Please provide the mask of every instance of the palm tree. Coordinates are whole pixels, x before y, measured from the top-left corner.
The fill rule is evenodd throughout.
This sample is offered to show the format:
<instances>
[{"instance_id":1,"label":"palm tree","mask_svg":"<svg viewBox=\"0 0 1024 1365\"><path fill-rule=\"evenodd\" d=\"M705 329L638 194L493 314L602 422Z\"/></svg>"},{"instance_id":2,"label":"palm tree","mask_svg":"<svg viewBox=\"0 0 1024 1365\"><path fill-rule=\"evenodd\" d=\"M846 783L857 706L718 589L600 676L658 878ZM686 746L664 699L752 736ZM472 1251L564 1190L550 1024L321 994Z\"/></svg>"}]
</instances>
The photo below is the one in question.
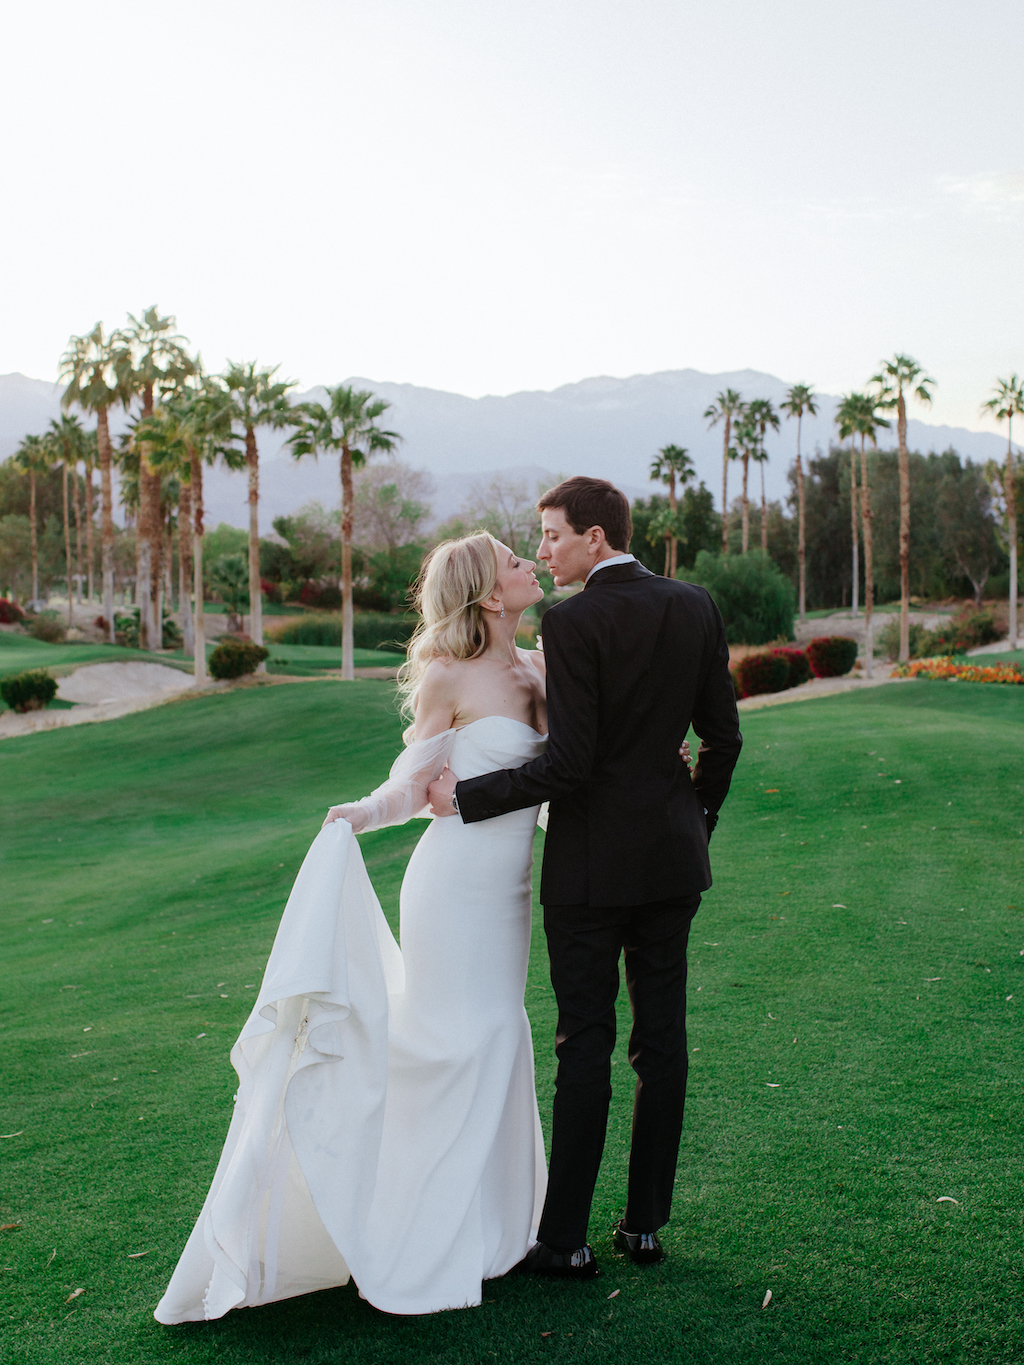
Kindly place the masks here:
<instances>
[{"instance_id":1,"label":"palm tree","mask_svg":"<svg viewBox=\"0 0 1024 1365\"><path fill-rule=\"evenodd\" d=\"M106 622L109 642L114 643L113 567L114 530L111 473L111 446L107 411L117 401L127 408L131 395L130 389L123 385L115 367L115 358L125 343L118 332L105 338L102 324L98 323L86 336L70 337L67 349L61 359L59 379L68 383L61 401L66 411L72 404L96 416L96 440L101 479L101 555L103 586L103 616ZM90 569L92 565L92 553L90 549Z\"/></svg>"},{"instance_id":2,"label":"palm tree","mask_svg":"<svg viewBox=\"0 0 1024 1365\"><path fill-rule=\"evenodd\" d=\"M858 488L855 439L864 395L852 394L843 397L837 408L835 416L840 442L850 437L851 517L852 561L852 579L851 602L852 615L856 617L858 609L859 574Z\"/></svg>"},{"instance_id":3,"label":"palm tree","mask_svg":"<svg viewBox=\"0 0 1024 1365\"><path fill-rule=\"evenodd\" d=\"M182 384L195 371L195 363L185 348L186 339L175 332L176 321L173 316L161 316L154 305L138 318L129 313L129 326L118 334L118 343L113 356L113 366L120 391L140 398L142 421L152 417L156 402ZM147 443L142 441L139 448L139 508L137 526L137 599L140 609L140 646L157 649L162 645L162 576L160 565L163 534L160 505L160 475L151 468Z\"/></svg>"},{"instance_id":4,"label":"palm tree","mask_svg":"<svg viewBox=\"0 0 1024 1365\"><path fill-rule=\"evenodd\" d=\"M802 623L806 618L806 563L805 500L804 477L801 453L801 438L802 418L805 412L812 416L818 414L811 387L806 385L793 385L788 391L786 397L780 404L780 408L788 417L797 419L797 451L796 460L798 511L798 569L799 591L799 618Z\"/></svg>"},{"instance_id":5,"label":"palm tree","mask_svg":"<svg viewBox=\"0 0 1024 1365\"><path fill-rule=\"evenodd\" d=\"M739 392L727 388L716 395L715 402L706 409L703 415L709 423L709 430L720 422L724 423L723 443L722 544L722 554L728 554L728 508L727 495L728 467L730 459L735 457L731 454L731 430L734 421L740 417L744 409L743 401Z\"/></svg>"},{"instance_id":6,"label":"palm tree","mask_svg":"<svg viewBox=\"0 0 1024 1365\"><path fill-rule=\"evenodd\" d=\"M150 467L161 476L162 506L166 507L169 484L174 483L173 493L178 509L179 557L179 581L178 588L179 610L181 616L184 652L190 656L194 651L194 634L190 598L189 569L193 553L191 526L191 464L180 415L173 398L155 409L152 416L137 424L134 431L135 441L139 444L146 443L149 453ZM172 556L169 549L166 557L169 565Z\"/></svg>"},{"instance_id":7,"label":"palm tree","mask_svg":"<svg viewBox=\"0 0 1024 1365\"><path fill-rule=\"evenodd\" d=\"M747 416L754 426L758 434L757 448L752 453L752 458L760 464L761 480L761 538L762 550L767 556L767 512L765 492L765 468L768 458L765 448L766 431L769 426L778 432L780 428L780 420L770 400L766 399L755 399L748 405Z\"/></svg>"},{"instance_id":8,"label":"palm tree","mask_svg":"<svg viewBox=\"0 0 1024 1365\"><path fill-rule=\"evenodd\" d=\"M249 543L250 637L257 644L263 644L261 580L259 558L258 506L259 500L259 459L255 432L258 426L281 427L292 423L293 410L286 396L288 389L294 387L294 381L274 381L273 376L279 367L258 370L254 361L246 365L231 363L221 379L226 395L224 411L233 431L236 424L242 431L229 439L243 441L249 484ZM260 671L265 671L265 664L260 664Z\"/></svg>"},{"instance_id":9,"label":"palm tree","mask_svg":"<svg viewBox=\"0 0 1024 1365\"><path fill-rule=\"evenodd\" d=\"M677 478L682 488L695 477L695 469L687 449L670 444L660 449L650 468L651 479L660 481L668 486L669 507L671 516L670 526L665 535L666 547L665 576L674 578L677 570L678 540L678 502L676 488Z\"/></svg>"},{"instance_id":10,"label":"palm tree","mask_svg":"<svg viewBox=\"0 0 1024 1365\"><path fill-rule=\"evenodd\" d=\"M1014 415L1024 414L1024 384L1014 372L1009 379L997 379L993 396L983 404L982 411L989 411L1000 421L1006 420L1008 427L1008 443L1003 489L1006 503L1010 566L1009 587L1009 640L1012 650L1017 648L1018 574L1016 499L1014 473L1014 456L1012 444L1012 420Z\"/></svg>"},{"instance_id":11,"label":"palm tree","mask_svg":"<svg viewBox=\"0 0 1024 1365\"><path fill-rule=\"evenodd\" d=\"M890 423L877 415L875 401L870 395L853 393L843 399L849 435L860 437L861 473L861 521L864 543L864 567L865 589L864 601L866 677L873 677L873 644L872 623L874 598L873 575L873 514L871 506L866 440L876 447L876 435L879 428L889 428Z\"/></svg>"},{"instance_id":12,"label":"palm tree","mask_svg":"<svg viewBox=\"0 0 1024 1365\"><path fill-rule=\"evenodd\" d=\"M874 406L886 409L895 409L897 413L898 452L900 498L900 522L899 537L901 580L901 604L899 660L904 663L909 657L909 568L910 490L909 457L906 442L906 396L910 395L927 405L933 400L930 390L936 382L926 375L914 359L898 352L890 360L881 362L881 370L868 381L878 387Z\"/></svg>"},{"instance_id":13,"label":"palm tree","mask_svg":"<svg viewBox=\"0 0 1024 1365\"><path fill-rule=\"evenodd\" d=\"M38 546L38 524L36 498L36 475L48 472L52 462L47 438L37 435L29 435L24 438L14 457L15 462L29 477L29 511L32 572L32 609L38 611L39 601Z\"/></svg>"},{"instance_id":14,"label":"palm tree","mask_svg":"<svg viewBox=\"0 0 1024 1365\"><path fill-rule=\"evenodd\" d=\"M74 471L77 480L77 465L83 450L86 434L77 418L63 415L59 421L51 421L46 442L52 464L60 461L62 468L63 513L66 578L68 594L68 627L73 627L73 575L69 505L69 469Z\"/></svg>"},{"instance_id":15,"label":"palm tree","mask_svg":"<svg viewBox=\"0 0 1024 1365\"><path fill-rule=\"evenodd\" d=\"M755 457L758 446L758 435L756 426L748 418L745 409L736 423L734 431L736 445L729 458L739 458L742 463L741 536L741 552L746 554L749 548L749 506L748 487L749 461Z\"/></svg>"},{"instance_id":16,"label":"palm tree","mask_svg":"<svg viewBox=\"0 0 1024 1365\"><path fill-rule=\"evenodd\" d=\"M348 681L354 678L353 655L353 617L351 551L354 498L352 467L361 467L374 453L393 453L401 437L395 432L381 429L376 422L391 405L371 392L341 385L327 389L328 405L313 402L301 404L294 410L297 428L287 443L296 459L310 454L317 458L319 451L333 451L339 453L342 494L342 513L341 517L343 618L342 677Z\"/></svg>"}]
</instances>

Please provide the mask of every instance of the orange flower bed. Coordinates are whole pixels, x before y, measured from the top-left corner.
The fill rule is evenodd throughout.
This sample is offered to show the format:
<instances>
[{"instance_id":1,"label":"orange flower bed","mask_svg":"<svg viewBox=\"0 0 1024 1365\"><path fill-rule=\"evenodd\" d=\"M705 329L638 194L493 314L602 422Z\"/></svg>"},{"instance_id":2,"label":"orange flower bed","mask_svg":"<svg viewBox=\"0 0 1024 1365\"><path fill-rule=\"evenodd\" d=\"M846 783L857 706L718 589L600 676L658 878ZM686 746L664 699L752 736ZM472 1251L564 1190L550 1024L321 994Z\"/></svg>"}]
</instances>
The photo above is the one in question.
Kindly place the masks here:
<instances>
[{"instance_id":1,"label":"orange flower bed","mask_svg":"<svg viewBox=\"0 0 1024 1365\"><path fill-rule=\"evenodd\" d=\"M1024 670L1016 663L985 665L957 662L947 657L914 660L896 667L892 676L905 678L924 677L939 680L958 680L987 683L1024 684Z\"/></svg>"}]
</instances>

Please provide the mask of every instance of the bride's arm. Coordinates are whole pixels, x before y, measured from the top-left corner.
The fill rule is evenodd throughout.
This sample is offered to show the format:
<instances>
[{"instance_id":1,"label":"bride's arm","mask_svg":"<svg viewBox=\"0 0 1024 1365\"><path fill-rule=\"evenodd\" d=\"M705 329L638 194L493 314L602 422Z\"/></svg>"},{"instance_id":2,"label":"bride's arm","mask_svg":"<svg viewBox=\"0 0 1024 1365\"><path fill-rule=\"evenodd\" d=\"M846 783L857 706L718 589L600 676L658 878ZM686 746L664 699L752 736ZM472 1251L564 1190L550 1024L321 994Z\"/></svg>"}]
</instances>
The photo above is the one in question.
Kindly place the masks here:
<instances>
[{"instance_id":1,"label":"bride's arm","mask_svg":"<svg viewBox=\"0 0 1024 1365\"><path fill-rule=\"evenodd\" d=\"M324 821L324 826L338 819L345 819L356 833L405 822L428 806L427 785L443 771L454 734L453 683L443 665L430 664L417 695L415 737L397 758L387 781L359 802L343 804L330 808Z\"/></svg>"}]
</instances>

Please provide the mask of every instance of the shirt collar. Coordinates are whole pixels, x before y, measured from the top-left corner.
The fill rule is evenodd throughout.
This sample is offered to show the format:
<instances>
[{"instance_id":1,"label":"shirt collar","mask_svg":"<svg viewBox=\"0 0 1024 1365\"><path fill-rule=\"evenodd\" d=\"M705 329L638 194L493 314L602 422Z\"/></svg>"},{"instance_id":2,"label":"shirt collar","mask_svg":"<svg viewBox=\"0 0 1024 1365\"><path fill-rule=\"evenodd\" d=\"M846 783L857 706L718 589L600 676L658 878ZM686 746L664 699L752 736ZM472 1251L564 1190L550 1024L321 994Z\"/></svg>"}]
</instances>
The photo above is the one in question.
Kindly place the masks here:
<instances>
[{"instance_id":1,"label":"shirt collar","mask_svg":"<svg viewBox=\"0 0 1024 1365\"><path fill-rule=\"evenodd\" d=\"M588 583L593 575L605 568L628 563L635 562L635 556L629 553L625 553L602 561L594 566L588 574L584 584Z\"/></svg>"}]
</instances>

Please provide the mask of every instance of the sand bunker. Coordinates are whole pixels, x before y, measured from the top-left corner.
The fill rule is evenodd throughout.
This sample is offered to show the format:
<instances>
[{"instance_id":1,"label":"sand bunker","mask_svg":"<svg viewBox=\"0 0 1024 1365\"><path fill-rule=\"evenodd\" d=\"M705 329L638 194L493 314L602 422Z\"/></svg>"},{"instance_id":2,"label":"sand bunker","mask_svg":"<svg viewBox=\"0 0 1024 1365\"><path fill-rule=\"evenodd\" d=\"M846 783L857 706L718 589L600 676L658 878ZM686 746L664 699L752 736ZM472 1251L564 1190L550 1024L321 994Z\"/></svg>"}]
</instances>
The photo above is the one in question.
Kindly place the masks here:
<instances>
[{"instance_id":1,"label":"sand bunker","mask_svg":"<svg viewBox=\"0 0 1024 1365\"><path fill-rule=\"evenodd\" d=\"M22 715L9 711L0 714L0 739L89 722L114 719L155 705L192 690L195 685L194 679L189 673L163 665L141 661L86 665L58 681L58 698L75 704L69 709L47 709ZM212 690L225 685L213 683L208 685Z\"/></svg>"},{"instance_id":2,"label":"sand bunker","mask_svg":"<svg viewBox=\"0 0 1024 1365\"><path fill-rule=\"evenodd\" d=\"M123 662L119 663L102 663L83 666L70 675L59 680L57 696L63 700L81 704L96 705L187 690L193 685L193 679L181 670L150 662Z\"/></svg>"}]
</instances>

